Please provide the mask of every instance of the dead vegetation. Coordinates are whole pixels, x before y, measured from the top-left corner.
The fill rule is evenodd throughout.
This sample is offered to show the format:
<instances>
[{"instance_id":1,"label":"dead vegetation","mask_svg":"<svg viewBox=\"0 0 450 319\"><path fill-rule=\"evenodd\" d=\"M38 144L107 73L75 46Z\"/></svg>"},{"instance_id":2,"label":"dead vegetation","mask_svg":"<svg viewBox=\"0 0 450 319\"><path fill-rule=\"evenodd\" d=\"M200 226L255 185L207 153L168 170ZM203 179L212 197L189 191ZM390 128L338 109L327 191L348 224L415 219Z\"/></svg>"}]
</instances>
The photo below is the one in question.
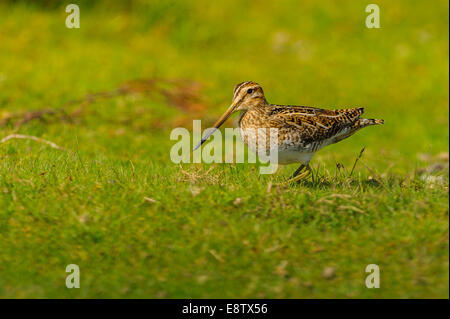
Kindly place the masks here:
<instances>
[{"instance_id":1,"label":"dead vegetation","mask_svg":"<svg viewBox=\"0 0 450 319\"><path fill-rule=\"evenodd\" d=\"M12 134L7 136L0 140L0 144L6 143L8 141L14 139L27 139L31 140L48 145L53 148L60 150L66 151L68 149L61 147L53 142L34 136L18 134Z\"/></svg>"},{"instance_id":2,"label":"dead vegetation","mask_svg":"<svg viewBox=\"0 0 450 319\"><path fill-rule=\"evenodd\" d=\"M38 120L46 123L50 123L60 121L68 123L72 123L84 116L88 107L97 101L130 95L144 95L153 98L163 97L168 105L176 108L184 113L189 113L191 118L194 115L201 115L206 107L202 100L201 93L202 85L194 81L185 79L147 78L128 81L123 83L113 90L90 93L79 99L71 100L60 107L55 107L16 113L0 118L0 127L10 125L17 131L24 125L32 121Z\"/></svg>"},{"instance_id":3,"label":"dead vegetation","mask_svg":"<svg viewBox=\"0 0 450 319\"><path fill-rule=\"evenodd\" d=\"M186 170L180 165L180 174L178 178L178 182L186 182L191 184L204 183L210 185L214 185L220 182L221 178L220 174L213 172L215 166L213 165L205 171L202 166L194 166L192 169ZM193 193L195 195L196 190L194 190Z\"/></svg>"}]
</instances>

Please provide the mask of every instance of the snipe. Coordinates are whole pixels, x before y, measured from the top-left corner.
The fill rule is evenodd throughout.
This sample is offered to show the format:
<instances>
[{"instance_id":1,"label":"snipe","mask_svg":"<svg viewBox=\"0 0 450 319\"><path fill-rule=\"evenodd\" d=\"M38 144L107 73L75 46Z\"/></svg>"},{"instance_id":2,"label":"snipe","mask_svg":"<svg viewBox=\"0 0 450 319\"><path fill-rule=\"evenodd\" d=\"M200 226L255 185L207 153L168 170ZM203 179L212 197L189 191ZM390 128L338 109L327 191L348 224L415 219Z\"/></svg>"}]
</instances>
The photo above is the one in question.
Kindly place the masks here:
<instances>
[{"instance_id":1,"label":"snipe","mask_svg":"<svg viewBox=\"0 0 450 319\"><path fill-rule=\"evenodd\" d=\"M259 128L269 129L274 128L278 130L278 164L302 163L287 182L297 181L307 176L311 171L309 163L314 153L326 146L340 141L350 136L360 129L370 125L383 124L385 120L359 118L364 111L363 107L331 110L305 106L283 105L269 104L265 98L262 87L257 82L247 81L235 86L232 104L229 108L217 121L214 125L214 130L210 130L193 150L201 146L234 112L241 111L239 126L244 143L248 146L257 144L257 140L253 142L254 135L245 134L247 129L255 130Z\"/></svg>"}]
</instances>

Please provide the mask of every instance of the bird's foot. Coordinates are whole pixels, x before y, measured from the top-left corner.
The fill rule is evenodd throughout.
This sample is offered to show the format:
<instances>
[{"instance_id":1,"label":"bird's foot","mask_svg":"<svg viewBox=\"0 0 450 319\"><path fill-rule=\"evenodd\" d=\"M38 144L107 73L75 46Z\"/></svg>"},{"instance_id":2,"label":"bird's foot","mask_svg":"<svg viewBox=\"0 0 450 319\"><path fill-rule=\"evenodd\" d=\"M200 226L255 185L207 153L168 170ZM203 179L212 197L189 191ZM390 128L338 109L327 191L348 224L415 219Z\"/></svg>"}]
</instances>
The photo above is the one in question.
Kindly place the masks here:
<instances>
[{"instance_id":1,"label":"bird's foot","mask_svg":"<svg viewBox=\"0 0 450 319\"><path fill-rule=\"evenodd\" d=\"M299 173L295 176L291 178L290 178L283 183L285 184L289 184L297 182L304 179L310 175L311 171L311 170L308 165L306 169L306 170L303 171Z\"/></svg>"}]
</instances>

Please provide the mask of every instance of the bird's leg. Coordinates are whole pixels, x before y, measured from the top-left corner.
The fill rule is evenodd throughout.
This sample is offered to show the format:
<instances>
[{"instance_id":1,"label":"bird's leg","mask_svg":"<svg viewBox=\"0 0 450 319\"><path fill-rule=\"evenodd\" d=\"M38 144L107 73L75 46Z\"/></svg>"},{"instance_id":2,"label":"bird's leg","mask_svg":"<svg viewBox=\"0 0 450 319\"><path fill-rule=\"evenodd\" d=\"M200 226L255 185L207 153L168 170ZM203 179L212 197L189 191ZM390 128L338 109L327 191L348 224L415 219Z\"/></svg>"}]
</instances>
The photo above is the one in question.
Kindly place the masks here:
<instances>
[{"instance_id":1,"label":"bird's leg","mask_svg":"<svg viewBox=\"0 0 450 319\"><path fill-rule=\"evenodd\" d=\"M299 181L305 178L311 173L311 169L308 164L306 165L302 164L294 173L285 183L291 183ZM306 167L306 171L303 171L305 167Z\"/></svg>"},{"instance_id":2,"label":"bird's leg","mask_svg":"<svg viewBox=\"0 0 450 319\"><path fill-rule=\"evenodd\" d=\"M301 164L300 167L298 167L296 171L291 175L290 179L291 179L297 176L305 167L305 165L303 164Z\"/></svg>"}]
</instances>

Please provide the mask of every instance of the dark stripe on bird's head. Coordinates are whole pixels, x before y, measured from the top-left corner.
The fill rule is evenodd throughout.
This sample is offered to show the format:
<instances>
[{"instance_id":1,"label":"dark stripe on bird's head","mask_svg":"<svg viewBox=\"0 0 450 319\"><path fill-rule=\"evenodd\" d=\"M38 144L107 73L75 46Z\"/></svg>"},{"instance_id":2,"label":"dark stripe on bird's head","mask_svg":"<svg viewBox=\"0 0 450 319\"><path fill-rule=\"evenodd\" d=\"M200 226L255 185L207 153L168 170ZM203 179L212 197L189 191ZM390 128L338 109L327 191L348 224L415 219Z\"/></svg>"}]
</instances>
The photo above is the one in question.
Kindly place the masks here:
<instances>
[{"instance_id":1,"label":"dark stripe on bird's head","mask_svg":"<svg viewBox=\"0 0 450 319\"><path fill-rule=\"evenodd\" d=\"M236 85L234 89L233 96L233 100L239 95L240 91L244 89L246 90L252 88L255 90L261 89L262 92L262 90L261 86L257 83L253 81L245 81L247 82L242 82Z\"/></svg>"},{"instance_id":2,"label":"dark stripe on bird's head","mask_svg":"<svg viewBox=\"0 0 450 319\"><path fill-rule=\"evenodd\" d=\"M242 87L250 83L252 83L252 81L244 81L246 82L242 82L236 85L233 92L233 98L235 98L237 93L240 91L241 87Z\"/></svg>"}]
</instances>

